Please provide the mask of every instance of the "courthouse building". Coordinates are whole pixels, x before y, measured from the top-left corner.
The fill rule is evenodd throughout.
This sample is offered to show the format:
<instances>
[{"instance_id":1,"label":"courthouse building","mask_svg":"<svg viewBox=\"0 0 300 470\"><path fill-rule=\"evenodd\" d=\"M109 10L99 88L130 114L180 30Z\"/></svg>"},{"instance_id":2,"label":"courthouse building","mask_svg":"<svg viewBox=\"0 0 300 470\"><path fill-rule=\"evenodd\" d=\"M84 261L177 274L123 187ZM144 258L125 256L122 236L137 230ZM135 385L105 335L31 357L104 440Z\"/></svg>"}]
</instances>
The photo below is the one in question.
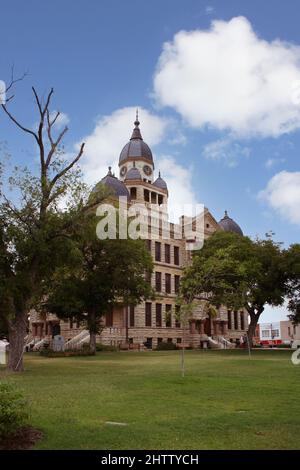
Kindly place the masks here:
<instances>
[{"instance_id":1,"label":"courthouse building","mask_svg":"<svg viewBox=\"0 0 300 470\"><path fill-rule=\"evenodd\" d=\"M206 347L229 347L233 344L237 344L248 328L248 317L245 311L231 311L224 307L219 308L217 315L209 315L206 301L199 301L187 323L183 326L178 319L176 299L180 284L180 279L186 266L191 262L190 240L183 234L183 238L178 239L177 235L182 229L181 225L170 224L170 238L162 237L161 227L158 227L156 240L149 238L146 242L154 260L154 268L151 280L149 279L156 292L155 300L144 302L137 306L117 307L103 318L103 329L97 340L106 345L122 346L126 344L139 345L151 349L156 347L159 342L164 341L195 348ZM119 177L115 176L110 169L100 183L108 186L116 199L122 196L127 198L129 206L135 203L152 204L166 208L168 204L168 185L160 173L154 178L155 164L151 150L142 137L138 117L135 122L131 138L121 151L119 159ZM74 347L89 341L88 331L75 321L62 321L52 314L42 317L37 312L31 312L29 341L36 344L36 349L57 334L64 336L67 346ZM224 218L218 222L206 207L202 219L204 239L221 230L235 232L242 235L242 229L225 213Z\"/></svg>"}]
</instances>

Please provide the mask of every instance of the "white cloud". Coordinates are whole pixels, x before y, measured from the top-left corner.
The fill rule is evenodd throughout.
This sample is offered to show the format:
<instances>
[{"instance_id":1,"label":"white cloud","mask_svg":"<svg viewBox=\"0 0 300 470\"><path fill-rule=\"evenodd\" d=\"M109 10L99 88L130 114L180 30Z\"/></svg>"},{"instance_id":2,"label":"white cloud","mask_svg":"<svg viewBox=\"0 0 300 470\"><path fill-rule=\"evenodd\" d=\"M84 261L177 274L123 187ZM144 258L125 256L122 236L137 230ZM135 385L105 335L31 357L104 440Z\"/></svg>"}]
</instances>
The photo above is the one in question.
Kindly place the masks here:
<instances>
[{"instance_id":1,"label":"white cloud","mask_svg":"<svg viewBox=\"0 0 300 470\"><path fill-rule=\"evenodd\" d=\"M66 126L70 121L69 117L66 113L62 112L61 111L56 121L55 122L54 126L56 129L60 129ZM50 121L54 119L57 113L57 111L54 111L50 113Z\"/></svg>"},{"instance_id":2,"label":"white cloud","mask_svg":"<svg viewBox=\"0 0 300 470\"><path fill-rule=\"evenodd\" d=\"M215 9L213 6L209 5L208 4L205 8L205 13L208 15L210 15L214 13Z\"/></svg>"},{"instance_id":3,"label":"white cloud","mask_svg":"<svg viewBox=\"0 0 300 470\"><path fill-rule=\"evenodd\" d=\"M283 158L269 158L265 163L265 167L268 169L270 169L279 164L285 162L285 159Z\"/></svg>"},{"instance_id":4,"label":"white cloud","mask_svg":"<svg viewBox=\"0 0 300 470\"><path fill-rule=\"evenodd\" d=\"M239 136L279 136L287 132L300 128L300 53L300 47L280 40L269 42L262 39L255 33L249 21L244 17L236 17L229 21L212 21L210 30L179 31L171 42L165 43L158 64L154 78L154 93L159 105L173 107L192 127L199 128L208 125L221 130L227 130Z\"/></svg>"},{"instance_id":5,"label":"white cloud","mask_svg":"<svg viewBox=\"0 0 300 470\"><path fill-rule=\"evenodd\" d=\"M225 137L225 138L214 141L204 146L203 150L203 154L205 158L217 161L221 160L230 167L235 167L237 164L240 157L246 157L246 158L250 156L250 150L248 147L240 145L238 142L233 141L231 137Z\"/></svg>"},{"instance_id":6,"label":"white cloud","mask_svg":"<svg viewBox=\"0 0 300 470\"><path fill-rule=\"evenodd\" d=\"M266 201L270 206L273 209L283 218L294 224L300 225L300 172L292 172L282 171L271 178L264 190L259 193L259 198Z\"/></svg>"},{"instance_id":7,"label":"white cloud","mask_svg":"<svg viewBox=\"0 0 300 470\"><path fill-rule=\"evenodd\" d=\"M112 166L113 171L118 175L118 162L120 153L123 147L129 140L134 126L133 123L135 119L136 108L132 107L126 107L115 111L110 115L102 117L97 121L94 129L91 134L82 139L86 144L84 156L82 158L81 163L86 180L90 183L95 183L104 177L107 173L108 166ZM140 128L144 139L150 147L159 143L162 139L165 133L168 123L166 119L158 117L147 110L143 108L139 108L139 118L141 122Z\"/></svg>"},{"instance_id":8,"label":"white cloud","mask_svg":"<svg viewBox=\"0 0 300 470\"><path fill-rule=\"evenodd\" d=\"M156 168L161 171L161 177L167 182L169 194L168 207L171 221L178 222L179 217L184 214L189 215L196 215L196 212L193 212L193 209L197 203L200 204L193 189L192 180L193 171L192 166L187 168L177 163L173 156L165 155L158 158L156 162Z\"/></svg>"}]
</instances>

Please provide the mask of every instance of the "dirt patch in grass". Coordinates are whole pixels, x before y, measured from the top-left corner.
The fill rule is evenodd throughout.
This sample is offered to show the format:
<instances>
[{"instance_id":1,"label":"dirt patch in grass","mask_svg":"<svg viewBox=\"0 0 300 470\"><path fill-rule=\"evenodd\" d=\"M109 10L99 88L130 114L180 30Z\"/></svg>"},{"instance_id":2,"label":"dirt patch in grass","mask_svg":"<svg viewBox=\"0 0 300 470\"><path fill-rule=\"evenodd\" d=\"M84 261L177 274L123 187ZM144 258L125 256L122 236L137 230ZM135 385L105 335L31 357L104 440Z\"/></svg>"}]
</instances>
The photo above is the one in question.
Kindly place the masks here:
<instances>
[{"instance_id":1,"label":"dirt patch in grass","mask_svg":"<svg viewBox=\"0 0 300 470\"><path fill-rule=\"evenodd\" d=\"M14 433L9 435L2 439L0 439L0 450L26 450L32 448L43 436L42 432L32 427L23 427Z\"/></svg>"}]
</instances>

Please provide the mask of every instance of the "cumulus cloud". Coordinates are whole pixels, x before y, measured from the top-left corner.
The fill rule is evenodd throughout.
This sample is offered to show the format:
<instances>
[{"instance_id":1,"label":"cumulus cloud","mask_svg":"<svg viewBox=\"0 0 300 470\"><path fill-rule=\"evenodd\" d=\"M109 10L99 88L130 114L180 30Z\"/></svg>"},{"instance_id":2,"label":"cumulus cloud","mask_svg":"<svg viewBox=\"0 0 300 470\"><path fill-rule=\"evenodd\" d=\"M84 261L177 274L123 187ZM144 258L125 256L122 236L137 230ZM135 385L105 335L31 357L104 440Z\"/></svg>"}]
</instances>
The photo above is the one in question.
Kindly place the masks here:
<instances>
[{"instance_id":1,"label":"cumulus cloud","mask_svg":"<svg viewBox=\"0 0 300 470\"><path fill-rule=\"evenodd\" d=\"M166 182L167 182L169 194L168 206L169 210L170 218L173 222L178 222L179 217L184 214L191 216L196 215L196 204L200 204L198 200L195 192L193 189L192 179L193 171L192 166L188 167L185 167L176 162L175 158L169 155L165 155L158 158L156 162L156 167L161 171L161 175Z\"/></svg>"},{"instance_id":2,"label":"cumulus cloud","mask_svg":"<svg viewBox=\"0 0 300 470\"><path fill-rule=\"evenodd\" d=\"M240 137L250 136L275 137L300 128L300 47L280 40L269 42L259 37L245 17L236 17L229 21L212 21L210 30L179 31L171 41L164 44L154 77L154 94L158 103L163 106L171 106L193 127L200 128L207 125L222 131L226 130Z\"/></svg>"},{"instance_id":3,"label":"cumulus cloud","mask_svg":"<svg viewBox=\"0 0 300 470\"><path fill-rule=\"evenodd\" d=\"M117 110L110 115L99 118L91 134L82 139L86 143L84 155L81 162L84 174L88 183L93 183L98 181L107 174L107 170L108 166L112 166L113 170L118 174L118 163L119 155L123 147L128 141L131 135L135 118L136 108L132 107L127 107ZM139 108L139 118L141 122L141 130L143 138L150 146L154 146L161 141L166 131L168 124L167 120L156 115L143 108Z\"/></svg>"},{"instance_id":4,"label":"cumulus cloud","mask_svg":"<svg viewBox=\"0 0 300 470\"><path fill-rule=\"evenodd\" d=\"M69 117L66 113L62 112L61 111L58 117L55 122L54 127L59 130L60 129L67 125L70 121ZM57 113L57 111L54 111L50 113L50 121L52 121L55 117Z\"/></svg>"},{"instance_id":5,"label":"cumulus cloud","mask_svg":"<svg viewBox=\"0 0 300 470\"><path fill-rule=\"evenodd\" d=\"M271 178L264 190L259 193L259 198L267 202L271 208L275 210L281 217L290 222L295 224L300 225L300 172L292 172L282 171Z\"/></svg>"},{"instance_id":6,"label":"cumulus cloud","mask_svg":"<svg viewBox=\"0 0 300 470\"><path fill-rule=\"evenodd\" d=\"M251 152L249 147L243 146L238 143L233 141L231 137L225 137L225 138L217 140L206 145L203 149L203 153L204 157L211 160L218 161L222 160L224 163L230 167L235 167L237 164L240 157L249 157Z\"/></svg>"}]
</instances>

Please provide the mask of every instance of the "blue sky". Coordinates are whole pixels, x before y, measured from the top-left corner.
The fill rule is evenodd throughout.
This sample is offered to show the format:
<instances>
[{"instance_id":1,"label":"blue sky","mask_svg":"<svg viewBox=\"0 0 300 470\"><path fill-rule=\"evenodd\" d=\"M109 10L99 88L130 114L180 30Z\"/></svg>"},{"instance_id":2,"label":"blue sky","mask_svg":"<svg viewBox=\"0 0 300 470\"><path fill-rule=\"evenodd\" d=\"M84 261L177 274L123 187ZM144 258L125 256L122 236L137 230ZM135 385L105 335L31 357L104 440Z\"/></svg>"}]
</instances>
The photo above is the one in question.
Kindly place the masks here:
<instances>
[{"instance_id":1,"label":"blue sky","mask_svg":"<svg viewBox=\"0 0 300 470\"><path fill-rule=\"evenodd\" d=\"M1 6L0 53L0 79L8 81L13 63L16 75L28 70L27 78L16 86L15 98L10 107L22 122L34 125L33 100L29 89L34 84L43 95L52 85L55 90L54 108L63 112L70 129L65 143L69 152L83 139L87 141L87 153L82 165L90 183L103 178L108 163L116 167L119 152L131 133L135 107L139 106L142 133L153 149L157 164L178 200L204 202L218 221L226 208L248 236L262 236L270 230L275 232L275 238L288 244L300 241L300 175L298 150L300 142L300 107L297 87L300 79L300 38L299 22L300 6L295 0L264 2L253 0L199 1L191 0L126 0L68 0L44 2L34 0L20 1L12 0ZM2 114L0 118L0 141L7 141L8 148L17 162L33 166L35 162L35 150L29 138L17 132ZM263 320L282 318L282 312L264 315Z\"/></svg>"}]
</instances>

